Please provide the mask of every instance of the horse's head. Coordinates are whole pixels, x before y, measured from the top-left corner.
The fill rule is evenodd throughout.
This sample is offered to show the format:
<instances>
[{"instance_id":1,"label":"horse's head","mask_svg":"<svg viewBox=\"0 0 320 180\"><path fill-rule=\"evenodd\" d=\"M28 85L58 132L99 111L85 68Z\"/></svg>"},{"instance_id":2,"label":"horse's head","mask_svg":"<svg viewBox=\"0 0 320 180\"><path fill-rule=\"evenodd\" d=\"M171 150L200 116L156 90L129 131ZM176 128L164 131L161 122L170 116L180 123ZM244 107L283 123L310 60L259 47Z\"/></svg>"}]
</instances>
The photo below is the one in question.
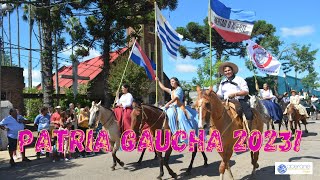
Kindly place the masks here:
<instances>
[{"instance_id":1,"label":"horse's head","mask_svg":"<svg viewBox=\"0 0 320 180\"><path fill-rule=\"evenodd\" d=\"M259 100L257 96L253 95L249 95L250 99L249 100L251 109L252 108L256 108L258 106Z\"/></svg>"},{"instance_id":2,"label":"horse's head","mask_svg":"<svg viewBox=\"0 0 320 180\"><path fill-rule=\"evenodd\" d=\"M142 115L141 117L142 110L141 106L133 106L134 109L131 114L131 129L137 133L135 134L139 133L140 129L139 129L142 122L141 123L142 119Z\"/></svg>"},{"instance_id":3,"label":"horse's head","mask_svg":"<svg viewBox=\"0 0 320 180\"><path fill-rule=\"evenodd\" d=\"M199 118L198 127L201 128L206 128L207 124L209 124L211 108L211 105L209 99L210 95L212 91L212 88L211 88L204 93L201 90L199 86L197 88L198 96L197 100L194 105L194 106L197 110L199 114Z\"/></svg>"},{"instance_id":4,"label":"horse's head","mask_svg":"<svg viewBox=\"0 0 320 180\"><path fill-rule=\"evenodd\" d=\"M91 128L96 128L98 125L98 123L101 117L101 114L99 113L101 105L101 100L97 105L93 100L92 105L90 111L89 126Z\"/></svg>"}]
</instances>

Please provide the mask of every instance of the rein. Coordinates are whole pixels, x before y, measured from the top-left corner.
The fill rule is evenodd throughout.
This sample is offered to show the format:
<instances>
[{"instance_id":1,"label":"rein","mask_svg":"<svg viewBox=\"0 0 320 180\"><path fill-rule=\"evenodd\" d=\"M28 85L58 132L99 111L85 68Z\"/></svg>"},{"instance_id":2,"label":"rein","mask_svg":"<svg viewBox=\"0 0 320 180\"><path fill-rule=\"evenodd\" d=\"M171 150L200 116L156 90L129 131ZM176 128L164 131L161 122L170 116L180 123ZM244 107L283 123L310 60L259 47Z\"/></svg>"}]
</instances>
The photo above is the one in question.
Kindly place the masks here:
<instances>
[{"instance_id":1,"label":"rein","mask_svg":"<svg viewBox=\"0 0 320 180\"><path fill-rule=\"evenodd\" d=\"M143 106L141 106L142 110L142 120L141 121L143 121L145 118L145 120L148 119L148 117L145 112ZM161 116L165 113L163 110L162 112L156 121L149 127L150 129L155 126L158 121L159 121ZM141 124L139 129L140 133L142 128L143 128L143 126L146 122L145 121L142 123L143 122L139 123Z\"/></svg>"}]
</instances>

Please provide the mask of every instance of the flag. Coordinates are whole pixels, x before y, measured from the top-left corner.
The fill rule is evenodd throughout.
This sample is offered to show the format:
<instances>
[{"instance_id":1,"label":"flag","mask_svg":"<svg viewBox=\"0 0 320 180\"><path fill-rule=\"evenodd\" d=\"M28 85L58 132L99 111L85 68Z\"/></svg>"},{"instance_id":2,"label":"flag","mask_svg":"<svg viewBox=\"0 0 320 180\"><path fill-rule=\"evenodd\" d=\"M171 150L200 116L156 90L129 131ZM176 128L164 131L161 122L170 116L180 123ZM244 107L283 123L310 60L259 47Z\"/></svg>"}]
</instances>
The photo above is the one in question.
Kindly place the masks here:
<instances>
[{"instance_id":1,"label":"flag","mask_svg":"<svg viewBox=\"0 0 320 180\"><path fill-rule=\"evenodd\" d=\"M244 40L250 39L254 24L255 20L255 12L251 11L241 10L237 9L233 9L229 7L227 7L222 3L218 0L210 0L209 13L209 21L209 25L215 29L225 41L230 42L240 42Z\"/></svg>"},{"instance_id":2,"label":"flag","mask_svg":"<svg viewBox=\"0 0 320 180\"><path fill-rule=\"evenodd\" d=\"M156 28L155 28L157 32L160 39L161 39L162 43L164 43L169 54L172 58L177 59L177 52L181 43L183 36L178 33L173 29L169 23L164 17L161 13L160 9L156 6L156 13L157 19Z\"/></svg>"},{"instance_id":3,"label":"flag","mask_svg":"<svg viewBox=\"0 0 320 180\"><path fill-rule=\"evenodd\" d=\"M131 60L138 65L144 68L149 79L154 80L155 78L155 74L154 69L155 71L156 66L153 61L149 59L143 51L141 47L138 43L139 42L135 42L132 48L131 54L130 57Z\"/></svg>"},{"instance_id":4,"label":"flag","mask_svg":"<svg viewBox=\"0 0 320 180\"><path fill-rule=\"evenodd\" d=\"M254 42L250 40L248 41L248 45L247 47L249 56L254 65L262 72L265 73L272 75L278 75L280 69L281 63L276 59L268 52L261 46Z\"/></svg>"}]
</instances>

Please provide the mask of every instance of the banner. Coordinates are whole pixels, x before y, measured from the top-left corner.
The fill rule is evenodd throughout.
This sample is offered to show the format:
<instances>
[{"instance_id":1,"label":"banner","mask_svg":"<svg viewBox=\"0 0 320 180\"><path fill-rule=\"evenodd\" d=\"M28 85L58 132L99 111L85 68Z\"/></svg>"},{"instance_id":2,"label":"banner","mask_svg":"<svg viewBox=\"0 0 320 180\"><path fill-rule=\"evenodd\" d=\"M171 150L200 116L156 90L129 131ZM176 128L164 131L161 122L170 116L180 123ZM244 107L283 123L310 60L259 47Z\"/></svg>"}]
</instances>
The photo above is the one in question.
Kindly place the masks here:
<instances>
[{"instance_id":1,"label":"banner","mask_svg":"<svg viewBox=\"0 0 320 180\"><path fill-rule=\"evenodd\" d=\"M276 59L268 52L261 46L254 42L250 40L246 42L248 42L247 51L248 49L248 54L250 58L253 63L261 72L272 75L278 75L280 70L281 64L277 59Z\"/></svg>"}]
</instances>

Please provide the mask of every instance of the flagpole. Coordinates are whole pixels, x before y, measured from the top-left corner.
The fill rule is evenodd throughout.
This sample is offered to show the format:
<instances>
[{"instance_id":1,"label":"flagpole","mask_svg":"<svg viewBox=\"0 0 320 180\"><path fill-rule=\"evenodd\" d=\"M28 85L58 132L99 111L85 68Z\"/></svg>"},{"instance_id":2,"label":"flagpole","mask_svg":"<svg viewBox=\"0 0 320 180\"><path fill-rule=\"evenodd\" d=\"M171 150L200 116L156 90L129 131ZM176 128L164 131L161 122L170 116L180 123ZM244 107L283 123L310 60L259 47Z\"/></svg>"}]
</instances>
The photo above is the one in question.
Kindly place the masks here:
<instances>
[{"instance_id":1,"label":"flagpole","mask_svg":"<svg viewBox=\"0 0 320 180\"><path fill-rule=\"evenodd\" d=\"M157 29L156 31L157 25L156 27L157 23L157 5L156 1L154 1L155 17L155 53L156 69L156 77L158 77L158 53L157 38ZM156 81L156 99L155 106L158 106L158 81Z\"/></svg>"},{"instance_id":2,"label":"flagpole","mask_svg":"<svg viewBox=\"0 0 320 180\"><path fill-rule=\"evenodd\" d=\"M211 0L209 0L209 37L210 51L209 49L210 53L209 53L210 55L210 86L213 86L212 73L212 35L211 20Z\"/></svg>"},{"instance_id":3,"label":"flagpole","mask_svg":"<svg viewBox=\"0 0 320 180\"><path fill-rule=\"evenodd\" d=\"M249 59L250 65L251 69L252 67L253 73L253 74L255 82L256 89L258 92L259 93L258 89L260 88L257 89L258 82L257 81L255 70L254 70L250 55L249 56L249 51L247 46L246 48L246 53Z\"/></svg>"},{"instance_id":4,"label":"flagpole","mask_svg":"<svg viewBox=\"0 0 320 180\"><path fill-rule=\"evenodd\" d=\"M118 88L116 92L116 95L118 93L122 84L126 71L129 61L133 51L133 47L134 47L136 43L136 38L132 46L132 48L129 54L128 58L124 71L122 75L121 80L119 84ZM113 107L114 107L116 103L116 98L113 105Z\"/></svg>"}]
</instances>

